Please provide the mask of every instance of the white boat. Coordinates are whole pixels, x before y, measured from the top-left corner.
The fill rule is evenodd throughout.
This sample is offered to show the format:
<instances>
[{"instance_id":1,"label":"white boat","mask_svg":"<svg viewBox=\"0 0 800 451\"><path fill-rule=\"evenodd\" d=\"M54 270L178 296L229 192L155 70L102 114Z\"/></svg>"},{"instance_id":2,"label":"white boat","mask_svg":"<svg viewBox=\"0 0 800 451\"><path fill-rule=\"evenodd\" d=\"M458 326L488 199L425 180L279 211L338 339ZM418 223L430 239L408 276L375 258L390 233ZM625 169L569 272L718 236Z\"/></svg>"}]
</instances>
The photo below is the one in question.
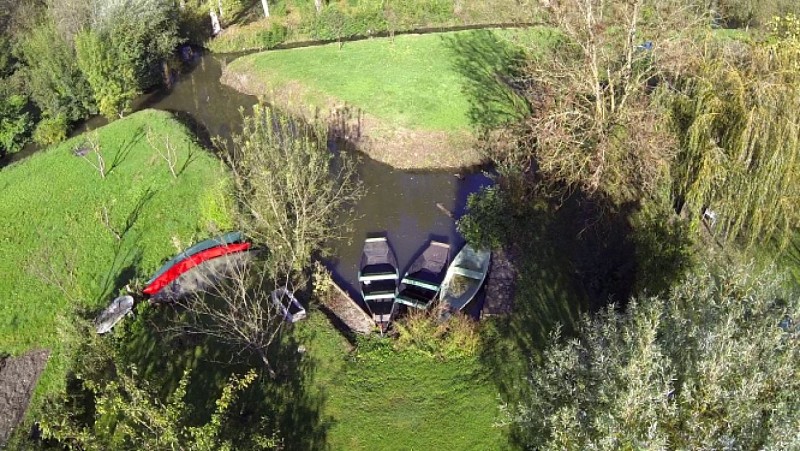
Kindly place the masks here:
<instances>
[{"instance_id":1,"label":"white boat","mask_svg":"<svg viewBox=\"0 0 800 451\"><path fill-rule=\"evenodd\" d=\"M300 302L296 298L292 292L286 287L281 287L271 292L271 296L272 302L279 308L287 322L292 323L302 320L306 317L306 311Z\"/></svg>"},{"instance_id":2,"label":"white boat","mask_svg":"<svg viewBox=\"0 0 800 451\"><path fill-rule=\"evenodd\" d=\"M447 271L441 289L440 298L452 312L460 311L472 301L486 279L490 264L491 252L487 250L478 250L466 244L453 260Z\"/></svg>"},{"instance_id":3,"label":"white boat","mask_svg":"<svg viewBox=\"0 0 800 451\"><path fill-rule=\"evenodd\" d=\"M115 298L111 303L95 320L96 330L98 334L103 334L108 332L126 315L131 312L134 304L134 299L128 295Z\"/></svg>"}]
</instances>

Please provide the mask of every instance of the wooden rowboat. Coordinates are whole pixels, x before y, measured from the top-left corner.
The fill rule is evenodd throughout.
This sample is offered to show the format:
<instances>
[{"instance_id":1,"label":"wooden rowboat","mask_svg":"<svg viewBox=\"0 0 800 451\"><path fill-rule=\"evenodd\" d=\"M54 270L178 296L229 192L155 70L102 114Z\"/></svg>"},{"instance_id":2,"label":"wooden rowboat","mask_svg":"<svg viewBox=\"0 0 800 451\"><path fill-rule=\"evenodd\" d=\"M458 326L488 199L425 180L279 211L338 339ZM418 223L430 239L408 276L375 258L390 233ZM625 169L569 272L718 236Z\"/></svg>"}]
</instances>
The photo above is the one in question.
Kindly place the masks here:
<instances>
[{"instance_id":1,"label":"wooden rowboat","mask_svg":"<svg viewBox=\"0 0 800 451\"><path fill-rule=\"evenodd\" d=\"M394 302L418 309L425 309L429 307L438 294L444 277L449 257L449 244L431 241L428 246L418 258L413 263L401 281L398 290L398 295Z\"/></svg>"},{"instance_id":2,"label":"wooden rowboat","mask_svg":"<svg viewBox=\"0 0 800 451\"><path fill-rule=\"evenodd\" d=\"M383 334L387 330L392 319L394 299L397 293L397 284L399 277L396 258L385 236L376 238L369 238L365 240L358 276L362 297L373 319Z\"/></svg>"}]
</instances>

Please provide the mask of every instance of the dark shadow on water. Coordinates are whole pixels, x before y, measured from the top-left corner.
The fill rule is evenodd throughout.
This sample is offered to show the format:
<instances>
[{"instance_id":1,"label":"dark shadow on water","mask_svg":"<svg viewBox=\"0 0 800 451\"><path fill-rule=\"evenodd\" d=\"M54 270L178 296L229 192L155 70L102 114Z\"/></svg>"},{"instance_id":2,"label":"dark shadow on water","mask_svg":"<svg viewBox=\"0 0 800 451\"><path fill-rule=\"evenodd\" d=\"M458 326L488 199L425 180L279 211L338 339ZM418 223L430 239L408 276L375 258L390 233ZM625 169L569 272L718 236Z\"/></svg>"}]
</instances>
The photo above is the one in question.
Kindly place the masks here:
<instances>
[{"instance_id":1,"label":"dark shadow on water","mask_svg":"<svg viewBox=\"0 0 800 451\"><path fill-rule=\"evenodd\" d=\"M401 273L413 262L415 256L432 237L451 245L451 250L460 248L464 241L456 228L456 220L465 209L468 195L494 183L479 167L454 171L403 171L362 156L358 169L359 176L366 190L366 194L355 206L354 217L346 216L338 220L352 221L352 231L347 239L339 240L329 243L333 251L325 264L333 272L334 280L356 300L360 297L357 280L357 275L364 239L377 233L387 236L396 255ZM333 142L335 151L356 152L352 149L338 149ZM454 214L452 218L442 208Z\"/></svg>"}]
</instances>

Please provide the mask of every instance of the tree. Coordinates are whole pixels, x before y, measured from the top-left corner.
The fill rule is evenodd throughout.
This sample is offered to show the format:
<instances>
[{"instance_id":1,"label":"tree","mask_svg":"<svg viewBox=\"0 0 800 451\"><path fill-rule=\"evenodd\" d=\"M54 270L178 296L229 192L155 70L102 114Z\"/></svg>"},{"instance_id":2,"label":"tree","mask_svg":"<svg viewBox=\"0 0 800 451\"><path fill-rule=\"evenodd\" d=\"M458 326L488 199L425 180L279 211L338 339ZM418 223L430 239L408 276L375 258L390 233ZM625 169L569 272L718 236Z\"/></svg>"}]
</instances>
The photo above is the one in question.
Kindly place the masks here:
<instances>
[{"instance_id":1,"label":"tree","mask_svg":"<svg viewBox=\"0 0 800 451\"><path fill-rule=\"evenodd\" d=\"M604 192L619 202L631 201L652 190L662 178L674 149L671 136L660 120L662 113L650 100L648 82L656 80L659 73L681 61L675 55L681 35L674 30L690 29L694 19L682 2L665 2L649 0L610 2L599 0L563 0L550 2L550 17L560 32L554 49L543 58L530 59L518 81L532 107L530 118L512 128L511 137L491 140L490 150L501 171L510 176L536 167L549 188L557 194L564 190L581 189L588 193Z\"/></svg>"},{"instance_id":2,"label":"tree","mask_svg":"<svg viewBox=\"0 0 800 451\"><path fill-rule=\"evenodd\" d=\"M517 406L506 406L509 420L524 432L532 449L789 449L800 447L800 381L797 377L797 360L800 356L800 297L782 289L783 278L773 270L754 274L752 266L738 266L718 273L706 272L689 276L667 296L632 301L622 313L613 305L593 318L585 318L574 339L565 339L555 332L540 361L532 364L529 395Z\"/></svg>"},{"instance_id":3,"label":"tree","mask_svg":"<svg viewBox=\"0 0 800 451\"><path fill-rule=\"evenodd\" d=\"M224 157L232 170L237 199L242 209L244 225L251 237L268 248L276 271L275 279L309 268L313 252L325 252L324 242L339 237L349 225L352 205L360 197L362 188L356 177L355 160L343 151L335 157L327 148L327 130L321 126L307 126L265 106L255 105L252 116L243 117L243 133L234 136L232 146L225 146Z\"/></svg>"},{"instance_id":4,"label":"tree","mask_svg":"<svg viewBox=\"0 0 800 451\"><path fill-rule=\"evenodd\" d=\"M256 373L251 370L243 376L232 376L216 401L216 409L206 423L199 425L192 424L191 410L185 399L191 373L185 372L177 387L165 400L161 399L156 388L138 374L135 366L119 367L111 356L115 351L98 339L81 359L79 381L90 397L94 408L94 415L87 415L80 404L75 405L67 399L51 400L44 410L44 418L39 424L43 436L71 449L92 450L133 450L138 449L194 451L230 450L236 449L229 439L223 437L230 437L228 415L237 397L256 380ZM263 437L252 442L263 444L257 449L275 449L277 444L273 437Z\"/></svg>"},{"instance_id":5,"label":"tree","mask_svg":"<svg viewBox=\"0 0 800 451\"><path fill-rule=\"evenodd\" d=\"M240 356L243 352L256 355L273 378L276 374L270 359L270 348L279 338L285 324L283 311L271 300L271 293L280 286L282 282L270 280L269 259L252 260L251 256L244 254L238 261L235 256L231 261L211 268L198 276L197 289L192 293L180 293L173 298L185 313L178 320L178 325L181 331L210 337L216 341L228 345L237 350Z\"/></svg>"},{"instance_id":6,"label":"tree","mask_svg":"<svg viewBox=\"0 0 800 451\"><path fill-rule=\"evenodd\" d=\"M82 119L96 111L91 88L76 62L75 50L63 39L51 24L43 24L36 27L22 37L18 49L21 59L25 64L24 73L28 90L33 100L45 115L51 118L62 116L69 122L74 122Z\"/></svg>"},{"instance_id":7,"label":"tree","mask_svg":"<svg viewBox=\"0 0 800 451\"><path fill-rule=\"evenodd\" d=\"M77 62L93 91L101 114L110 119L121 117L131 110L133 100L138 96L140 92L135 70L134 56L130 53L130 49L121 46L122 42L117 42L90 30L86 30L79 33L76 38Z\"/></svg>"},{"instance_id":8,"label":"tree","mask_svg":"<svg viewBox=\"0 0 800 451\"><path fill-rule=\"evenodd\" d=\"M92 29L113 43L121 56L127 53L129 61L134 67L134 71L140 90L161 82L164 61L169 60L175 49L182 41L178 34L179 9L173 0L96 0Z\"/></svg>"},{"instance_id":9,"label":"tree","mask_svg":"<svg viewBox=\"0 0 800 451\"><path fill-rule=\"evenodd\" d=\"M20 150L25 143L28 132L30 131L31 123L29 115L24 109L27 103L27 99L21 95L13 93L13 89L4 80L0 79L0 157Z\"/></svg>"},{"instance_id":10,"label":"tree","mask_svg":"<svg viewBox=\"0 0 800 451\"><path fill-rule=\"evenodd\" d=\"M673 119L680 142L680 152L674 166L675 190L678 200L695 225L699 225L705 209L709 208L716 213L715 234L724 241L742 240L747 247L773 240L783 246L793 236L800 217L796 202L800 187L800 161L797 150L800 143L800 67L796 64L800 56L800 21L795 15L773 22L771 37L748 45L739 41L707 45L708 52L699 62L694 75L683 78L672 101Z\"/></svg>"}]
</instances>

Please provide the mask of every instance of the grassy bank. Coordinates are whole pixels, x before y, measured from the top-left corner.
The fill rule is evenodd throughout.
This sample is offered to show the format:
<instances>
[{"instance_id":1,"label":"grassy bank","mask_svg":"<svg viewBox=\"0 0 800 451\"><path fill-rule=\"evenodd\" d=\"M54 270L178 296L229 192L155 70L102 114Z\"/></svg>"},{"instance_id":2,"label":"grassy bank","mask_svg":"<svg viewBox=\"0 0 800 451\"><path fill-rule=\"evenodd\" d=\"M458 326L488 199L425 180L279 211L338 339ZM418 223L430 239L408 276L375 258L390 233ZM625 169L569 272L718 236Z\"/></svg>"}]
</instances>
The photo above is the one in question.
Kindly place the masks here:
<instances>
[{"instance_id":1,"label":"grassy bank","mask_svg":"<svg viewBox=\"0 0 800 451\"><path fill-rule=\"evenodd\" d=\"M317 13L313 1L301 0L278 0L272 5L270 18L264 18L260 3L255 3L248 11L231 11L229 24L223 16L224 33L208 42L208 47L214 52L233 52L270 49L279 44L313 40L336 40L359 36L370 36L428 28L437 28L506 23L510 24L538 22L541 18L541 12L536 4L522 9L517 0L466 1L456 2L449 0L336 0L327 2L321 11Z\"/></svg>"},{"instance_id":2,"label":"grassy bank","mask_svg":"<svg viewBox=\"0 0 800 451\"><path fill-rule=\"evenodd\" d=\"M179 248L208 233L209 227L223 226L228 219L220 205L220 182L226 176L218 161L195 144L187 130L167 113L144 110L102 128L96 134L106 168L105 179L90 163L99 163L92 152L85 159L72 154L83 143L86 135L41 152L0 172L0 275L0 352L20 353L35 348L52 349L50 361L37 388L37 395L52 393L63 388L71 348L82 331L76 324L76 317L93 318L125 284L135 277L146 277ZM177 177L172 177L166 163L148 143L147 131L151 129L155 144L169 139L176 149Z\"/></svg>"},{"instance_id":3,"label":"grassy bank","mask_svg":"<svg viewBox=\"0 0 800 451\"><path fill-rule=\"evenodd\" d=\"M358 350L349 354L349 345L330 325L323 315L315 313L300 332L317 367L314 387L315 397L324 398L322 416L328 425L327 444L334 450L387 450L440 449L477 450L502 448L504 429L493 426L499 418L497 390L476 359L460 359L444 361L410 351L394 352L391 340L375 339L360 343Z\"/></svg>"},{"instance_id":4,"label":"grassy bank","mask_svg":"<svg viewBox=\"0 0 800 451\"><path fill-rule=\"evenodd\" d=\"M470 31L432 35L411 35L349 43L341 48L336 44L301 49L272 51L246 56L231 62L223 77L223 81L251 94L263 94L280 106L313 117L333 110L339 113L335 120L339 123L341 114L349 114L349 135L358 137L363 150L376 159L401 168L455 167L476 164L482 158L473 148L475 127L497 124L518 117L527 107L503 79L511 75L522 58L521 42L547 44L553 35L549 30L536 28L527 30Z\"/></svg>"}]
</instances>

